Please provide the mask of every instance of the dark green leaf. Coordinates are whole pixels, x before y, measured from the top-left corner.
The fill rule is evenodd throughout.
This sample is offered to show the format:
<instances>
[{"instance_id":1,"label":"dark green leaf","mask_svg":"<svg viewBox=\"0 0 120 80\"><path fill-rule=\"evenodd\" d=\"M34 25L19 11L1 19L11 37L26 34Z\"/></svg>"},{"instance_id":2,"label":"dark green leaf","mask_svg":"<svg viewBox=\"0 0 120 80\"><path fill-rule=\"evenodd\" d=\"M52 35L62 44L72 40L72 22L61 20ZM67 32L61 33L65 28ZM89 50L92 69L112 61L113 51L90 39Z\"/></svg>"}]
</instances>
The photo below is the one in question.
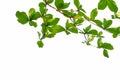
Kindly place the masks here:
<instances>
[{"instance_id":1,"label":"dark green leaf","mask_svg":"<svg viewBox=\"0 0 120 80\"><path fill-rule=\"evenodd\" d=\"M22 24L26 24L28 21L28 17L26 13L24 12L17 11L16 13L16 17L19 19L17 19L19 23L20 22Z\"/></svg>"},{"instance_id":2,"label":"dark green leaf","mask_svg":"<svg viewBox=\"0 0 120 80\"><path fill-rule=\"evenodd\" d=\"M69 31L74 33L78 33L78 29L75 27L71 27L70 26Z\"/></svg>"},{"instance_id":3,"label":"dark green leaf","mask_svg":"<svg viewBox=\"0 0 120 80\"><path fill-rule=\"evenodd\" d=\"M98 9L103 10L107 7L107 1L105 0L100 0L98 4Z\"/></svg>"},{"instance_id":4,"label":"dark green leaf","mask_svg":"<svg viewBox=\"0 0 120 80\"><path fill-rule=\"evenodd\" d=\"M80 5L80 1L78 0L74 0L74 4L78 9Z\"/></svg>"},{"instance_id":5,"label":"dark green leaf","mask_svg":"<svg viewBox=\"0 0 120 80\"><path fill-rule=\"evenodd\" d=\"M30 21L31 20L38 20L36 19L40 18L40 16L41 16L39 12L35 12L31 17Z\"/></svg>"},{"instance_id":6,"label":"dark green leaf","mask_svg":"<svg viewBox=\"0 0 120 80\"><path fill-rule=\"evenodd\" d=\"M94 20L98 13L97 8L96 8L92 10L90 15L90 19L93 20Z\"/></svg>"},{"instance_id":7,"label":"dark green leaf","mask_svg":"<svg viewBox=\"0 0 120 80\"><path fill-rule=\"evenodd\" d=\"M42 41L37 41L37 44L39 48L42 48L44 45Z\"/></svg>"},{"instance_id":8,"label":"dark green leaf","mask_svg":"<svg viewBox=\"0 0 120 80\"><path fill-rule=\"evenodd\" d=\"M45 34L47 31L47 29L44 22L41 26L42 26L42 31L41 29L42 34Z\"/></svg>"},{"instance_id":9,"label":"dark green leaf","mask_svg":"<svg viewBox=\"0 0 120 80\"><path fill-rule=\"evenodd\" d=\"M64 9L65 9L69 7L70 3L71 2L67 3L64 3L63 7L61 8Z\"/></svg>"},{"instance_id":10,"label":"dark green leaf","mask_svg":"<svg viewBox=\"0 0 120 80\"><path fill-rule=\"evenodd\" d=\"M33 21L30 21L29 24L31 26L37 27L37 23Z\"/></svg>"},{"instance_id":11,"label":"dark green leaf","mask_svg":"<svg viewBox=\"0 0 120 80\"><path fill-rule=\"evenodd\" d=\"M94 21L96 24L97 25L100 27L102 27L102 23L103 24L100 20L94 20Z\"/></svg>"},{"instance_id":12,"label":"dark green leaf","mask_svg":"<svg viewBox=\"0 0 120 80\"><path fill-rule=\"evenodd\" d=\"M41 36L41 33L40 32L36 32L38 33L39 40Z\"/></svg>"},{"instance_id":13,"label":"dark green leaf","mask_svg":"<svg viewBox=\"0 0 120 80\"><path fill-rule=\"evenodd\" d=\"M104 58L105 57L109 58L109 55L107 50L105 48L103 51Z\"/></svg>"},{"instance_id":14,"label":"dark green leaf","mask_svg":"<svg viewBox=\"0 0 120 80\"><path fill-rule=\"evenodd\" d=\"M111 26L112 24L112 20L107 20L105 18L103 24L105 29Z\"/></svg>"},{"instance_id":15,"label":"dark green leaf","mask_svg":"<svg viewBox=\"0 0 120 80\"><path fill-rule=\"evenodd\" d=\"M47 0L47 1L49 4L53 2L55 0Z\"/></svg>"},{"instance_id":16,"label":"dark green leaf","mask_svg":"<svg viewBox=\"0 0 120 80\"><path fill-rule=\"evenodd\" d=\"M112 45L109 43L104 43L100 46L105 49L112 50L114 49Z\"/></svg>"},{"instance_id":17,"label":"dark green leaf","mask_svg":"<svg viewBox=\"0 0 120 80\"><path fill-rule=\"evenodd\" d=\"M65 33L68 35L71 33L67 30L65 30Z\"/></svg>"},{"instance_id":18,"label":"dark green leaf","mask_svg":"<svg viewBox=\"0 0 120 80\"><path fill-rule=\"evenodd\" d=\"M42 15L45 13L45 7L46 7L45 3L41 2L39 4L39 8Z\"/></svg>"},{"instance_id":19,"label":"dark green leaf","mask_svg":"<svg viewBox=\"0 0 120 80\"><path fill-rule=\"evenodd\" d=\"M55 0L55 5L58 10L62 9L64 5L64 0Z\"/></svg>"},{"instance_id":20,"label":"dark green leaf","mask_svg":"<svg viewBox=\"0 0 120 80\"><path fill-rule=\"evenodd\" d=\"M116 13L118 10L118 8L115 2L116 1L111 0L107 0L108 7L111 11Z\"/></svg>"},{"instance_id":21,"label":"dark green leaf","mask_svg":"<svg viewBox=\"0 0 120 80\"><path fill-rule=\"evenodd\" d=\"M98 31L94 29L92 31L91 29L88 33L88 34L97 35L98 35Z\"/></svg>"},{"instance_id":22,"label":"dark green leaf","mask_svg":"<svg viewBox=\"0 0 120 80\"><path fill-rule=\"evenodd\" d=\"M109 31L111 33L119 33L118 29L116 28L108 28L107 31Z\"/></svg>"}]
</instances>

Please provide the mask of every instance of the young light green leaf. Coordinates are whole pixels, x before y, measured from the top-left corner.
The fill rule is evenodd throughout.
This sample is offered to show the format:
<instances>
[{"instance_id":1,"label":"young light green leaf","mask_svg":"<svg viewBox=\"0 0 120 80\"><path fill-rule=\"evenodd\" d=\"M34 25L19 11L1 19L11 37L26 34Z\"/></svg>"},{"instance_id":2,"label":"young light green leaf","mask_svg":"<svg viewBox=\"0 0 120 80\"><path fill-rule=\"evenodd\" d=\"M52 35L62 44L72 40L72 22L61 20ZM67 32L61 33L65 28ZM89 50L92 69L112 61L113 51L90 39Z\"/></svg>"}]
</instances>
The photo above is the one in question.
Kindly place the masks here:
<instances>
[{"instance_id":1,"label":"young light green leaf","mask_svg":"<svg viewBox=\"0 0 120 80\"><path fill-rule=\"evenodd\" d=\"M37 23L33 21L30 21L29 24L30 26L34 26L36 28L37 27Z\"/></svg>"},{"instance_id":2,"label":"young light green leaf","mask_svg":"<svg viewBox=\"0 0 120 80\"><path fill-rule=\"evenodd\" d=\"M53 30L50 30L54 33L57 33L65 31L65 30L62 26L58 25L53 26L51 29Z\"/></svg>"},{"instance_id":3,"label":"young light green leaf","mask_svg":"<svg viewBox=\"0 0 120 80\"><path fill-rule=\"evenodd\" d=\"M78 10L80 6L80 1L78 0L74 0L74 4L77 8Z\"/></svg>"},{"instance_id":4,"label":"young light green leaf","mask_svg":"<svg viewBox=\"0 0 120 80\"><path fill-rule=\"evenodd\" d=\"M35 9L34 8L30 8L29 13L28 14L31 19L31 16L33 16L35 12Z\"/></svg>"},{"instance_id":5,"label":"young light green leaf","mask_svg":"<svg viewBox=\"0 0 120 80\"><path fill-rule=\"evenodd\" d=\"M109 43L104 43L100 46L105 49L112 50L114 49L112 45Z\"/></svg>"},{"instance_id":6,"label":"young light green leaf","mask_svg":"<svg viewBox=\"0 0 120 80\"><path fill-rule=\"evenodd\" d=\"M97 40L97 44L98 48L101 48L102 42L102 38L100 38Z\"/></svg>"},{"instance_id":7,"label":"young light green leaf","mask_svg":"<svg viewBox=\"0 0 120 80\"><path fill-rule=\"evenodd\" d=\"M94 20L98 13L97 8L96 8L92 10L90 15L90 19L93 20Z\"/></svg>"},{"instance_id":8,"label":"young light green leaf","mask_svg":"<svg viewBox=\"0 0 120 80\"><path fill-rule=\"evenodd\" d=\"M81 19L83 17L79 14L75 14L74 17L74 19Z\"/></svg>"},{"instance_id":9,"label":"young light green leaf","mask_svg":"<svg viewBox=\"0 0 120 80\"><path fill-rule=\"evenodd\" d=\"M37 41L37 44L39 48L42 48L44 45L42 41Z\"/></svg>"},{"instance_id":10,"label":"young light green leaf","mask_svg":"<svg viewBox=\"0 0 120 80\"><path fill-rule=\"evenodd\" d=\"M16 13L16 17L19 19L17 19L19 23L20 22L22 24L26 24L28 21L28 17L26 13L24 12L17 11Z\"/></svg>"},{"instance_id":11,"label":"young light green leaf","mask_svg":"<svg viewBox=\"0 0 120 80\"><path fill-rule=\"evenodd\" d=\"M98 4L98 9L103 10L107 7L107 0L100 0Z\"/></svg>"},{"instance_id":12,"label":"young light green leaf","mask_svg":"<svg viewBox=\"0 0 120 80\"><path fill-rule=\"evenodd\" d=\"M105 48L103 51L104 58L105 57L109 58L109 55L107 50Z\"/></svg>"},{"instance_id":13,"label":"young light green leaf","mask_svg":"<svg viewBox=\"0 0 120 80\"><path fill-rule=\"evenodd\" d=\"M116 1L111 0L107 0L108 7L111 11L116 13L118 10L118 8L115 2Z\"/></svg>"}]
</instances>

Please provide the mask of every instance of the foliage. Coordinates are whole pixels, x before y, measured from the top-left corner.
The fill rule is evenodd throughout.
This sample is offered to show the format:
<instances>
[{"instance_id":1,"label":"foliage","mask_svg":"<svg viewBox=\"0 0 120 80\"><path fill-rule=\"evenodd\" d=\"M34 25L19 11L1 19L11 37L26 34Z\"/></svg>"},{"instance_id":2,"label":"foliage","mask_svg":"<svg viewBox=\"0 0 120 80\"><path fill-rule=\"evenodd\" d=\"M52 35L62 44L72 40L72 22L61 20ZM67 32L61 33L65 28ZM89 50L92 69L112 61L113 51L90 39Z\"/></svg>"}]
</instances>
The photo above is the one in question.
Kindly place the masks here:
<instances>
[{"instance_id":1,"label":"foliage","mask_svg":"<svg viewBox=\"0 0 120 80\"><path fill-rule=\"evenodd\" d=\"M68 35L72 33L76 34L80 34L84 36L85 40L82 42L88 45L90 45L100 49L103 49L103 55L108 58L109 58L108 50L113 50L114 48L112 44L107 42L103 42L103 38L105 38L104 34L103 36L103 31L105 31L112 34L113 38L117 38L119 36L120 32L120 27L112 27L112 22L113 24L114 19L120 19L120 12L118 12L118 8L116 2L113 0L100 0L98 3L97 7L92 9L90 13L90 16L86 15L86 11L83 8L80 2L80 0L73 0L73 3L75 6L76 7L74 11L74 9L69 10L66 8L69 8L70 4L73 4L69 2L65 2L65 0L44 0L40 2L38 6L39 8L39 10L37 12L34 8L30 8L28 12L29 13L18 11L16 12L16 16L19 23L24 24L30 23L29 24L29 25L35 27L35 29L38 25L37 24L37 20L42 18L43 22L41 22L41 29L38 33L39 40L37 42L38 47L41 48L44 46L43 40L46 38L52 38L57 34L63 32L64 32ZM49 7L53 9L67 18L67 20L65 23L65 27L59 24L60 18L56 17L53 16L52 13L48 13ZM107 7L113 14L111 18L111 19L102 18L104 19L102 20L97 19L98 14L100 10L105 10ZM85 23L83 22L86 21L87 21L91 24L90 25L83 27L85 28L80 27L78 27ZM102 29L102 31L97 30L92 28L92 25L96 25L97 27ZM94 41L97 40L96 42L96 46L91 43L93 41Z\"/></svg>"}]
</instances>

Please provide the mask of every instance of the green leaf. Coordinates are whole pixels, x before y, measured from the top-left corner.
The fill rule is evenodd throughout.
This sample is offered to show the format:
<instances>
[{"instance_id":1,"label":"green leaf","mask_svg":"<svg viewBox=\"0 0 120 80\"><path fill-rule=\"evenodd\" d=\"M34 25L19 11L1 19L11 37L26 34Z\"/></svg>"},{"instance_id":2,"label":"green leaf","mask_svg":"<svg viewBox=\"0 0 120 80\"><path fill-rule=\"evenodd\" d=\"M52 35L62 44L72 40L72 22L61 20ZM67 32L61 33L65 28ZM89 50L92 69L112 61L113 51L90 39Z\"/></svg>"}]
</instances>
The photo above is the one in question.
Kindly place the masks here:
<instances>
[{"instance_id":1,"label":"green leaf","mask_svg":"<svg viewBox=\"0 0 120 80\"><path fill-rule=\"evenodd\" d=\"M73 33L78 33L78 29L75 27L71 27L70 26L69 31Z\"/></svg>"},{"instance_id":2,"label":"green leaf","mask_svg":"<svg viewBox=\"0 0 120 80\"><path fill-rule=\"evenodd\" d=\"M111 33L119 33L118 29L116 28L108 28L107 31L109 31Z\"/></svg>"},{"instance_id":3,"label":"green leaf","mask_svg":"<svg viewBox=\"0 0 120 80\"><path fill-rule=\"evenodd\" d=\"M89 25L89 26L84 29L83 29L85 33L88 33L90 31L91 27L91 25Z\"/></svg>"},{"instance_id":4,"label":"green leaf","mask_svg":"<svg viewBox=\"0 0 120 80\"><path fill-rule=\"evenodd\" d=\"M80 6L80 1L78 0L74 0L74 4L77 8L77 10Z\"/></svg>"},{"instance_id":5,"label":"green leaf","mask_svg":"<svg viewBox=\"0 0 120 80\"><path fill-rule=\"evenodd\" d=\"M74 17L74 19L81 19L82 18L81 14L75 14Z\"/></svg>"},{"instance_id":6,"label":"green leaf","mask_svg":"<svg viewBox=\"0 0 120 80\"><path fill-rule=\"evenodd\" d=\"M26 24L28 21L28 17L26 13L24 12L17 11L16 13L16 17L19 19L17 19L19 23L24 24Z\"/></svg>"},{"instance_id":7,"label":"green leaf","mask_svg":"<svg viewBox=\"0 0 120 80\"><path fill-rule=\"evenodd\" d=\"M112 45L109 43L104 43L100 46L105 49L112 50L114 49Z\"/></svg>"},{"instance_id":8,"label":"green leaf","mask_svg":"<svg viewBox=\"0 0 120 80\"><path fill-rule=\"evenodd\" d=\"M51 27L51 31L54 33L57 33L65 31L65 30L62 26L58 25L54 25L56 26Z\"/></svg>"},{"instance_id":9,"label":"green leaf","mask_svg":"<svg viewBox=\"0 0 120 80\"><path fill-rule=\"evenodd\" d=\"M46 7L45 3L41 2L39 4L39 8L42 15L45 13L45 7Z\"/></svg>"},{"instance_id":10,"label":"green leaf","mask_svg":"<svg viewBox=\"0 0 120 80\"><path fill-rule=\"evenodd\" d=\"M41 35L42 34L38 31L37 33L40 40Z\"/></svg>"},{"instance_id":11,"label":"green leaf","mask_svg":"<svg viewBox=\"0 0 120 80\"><path fill-rule=\"evenodd\" d=\"M107 0L108 7L111 11L116 13L118 10L118 8L115 2L116 1L111 0Z\"/></svg>"},{"instance_id":12,"label":"green leaf","mask_svg":"<svg viewBox=\"0 0 120 80\"><path fill-rule=\"evenodd\" d=\"M30 8L29 13L28 14L31 19L31 16L33 16L35 12L35 9L34 8Z\"/></svg>"},{"instance_id":13,"label":"green leaf","mask_svg":"<svg viewBox=\"0 0 120 80\"><path fill-rule=\"evenodd\" d=\"M36 28L37 27L37 23L33 21L30 21L29 24L30 26L34 26Z\"/></svg>"},{"instance_id":14,"label":"green leaf","mask_svg":"<svg viewBox=\"0 0 120 80\"><path fill-rule=\"evenodd\" d=\"M45 23L41 23L43 24L41 25L42 27L42 31L41 29L42 34L45 34L47 31L47 27L46 29Z\"/></svg>"},{"instance_id":15,"label":"green leaf","mask_svg":"<svg viewBox=\"0 0 120 80\"><path fill-rule=\"evenodd\" d=\"M35 12L31 17L30 20L38 20L36 19L40 18L40 16L41 16L39 12Z\"/></svg>"},{"instance_id":16,"label":"green leaf","mask_svg":"<svg viewBox=\"0 0 120 80\"><path fill-rule=\"evenodd\" d=\"M56 35L53 33L49 34L47 36L48 38L52 38Z\"/></svg>"},{"instance_id":17,"label":"green leaf","mask_svg":"<svg viewBox=\"0 0 120 80\"><path fill-rule=\"evenodd\" d=\"M96 24L97 25L100 27L102 27L102 23L103 24L100 20L94 20L94 21Z\"/></svg>"},{"instance_id":18,"label":"green leaf","mask_svg":"<svg viewBox=\"0 0 120 80\"><path fill-rule=\"evenodd\" d=\"M61 8L64 9L65 9L69 7L70 3L71 2L67 3L64 3L63 7Z\"/></svg>"},{"instance_id":19,"label":"green leaf","mask_svg":"<svg viewBox=\"0 0 120 80\"><path fill-rule=\"evenodd\" d=\"M71 33L67 30L65 30L65 33L68 35Z\"/></svg>"},{"instance_id":20,"label":"green leaf","mask_svg":"<svg viewBox=\"0 0 120 80\"><path fill-rule=\"evenodd\" d=\"M64 0L55 0L55 5L58 10L62 9L64 5Z\"/></svg>"},{"instance_id":21,"label":"green leaf","mask_svg":"<svg viewBox=\"0 0 120 80\"><path fill-rule=\"evenodd\" d=\"M46 14L45 17L47 19L52 19L53 17L53 15L51 14Z\"/></svg>"},{"instance_id":22,"label":"green leaf","mask_svg":"<svg viewBox=\"0 0 120 80\"><path fill-rule=\"evenodd\" d=\"M112 24L112 20L107 20L105 18L103 24L105 29L111 26Z\"/></svg>"},{"instance_id":23,"label":"green leaf","mask_svg":"<svg viewBox=\"0 0 120 80\"><path fill-rule=\"evenodd\" d=\"M49 4L53 2L55 0L47 0L47 1Z\"/></svg>"},{"instance_id":24,"label":"green leaf","mask_svg":"<svg viewBox=\"0 0 120 80\"><path fill-rule=\"evenodd\" d=\"M90 19L93 20L94 20L98 13L97 8L96 8L92 10L90 15Z\"/></svg>"},{"instance_id":25,"label":"green leaf","mask_svg":"<svg viewBox=\"0 0 120 80\"><path fill-rule=\"evenodd\" d=\"M91 29L88 33L88 34L97 35L98 35L98 31L94 29L92 31Z\"/></svg>"},{"instance_id":26,"label":"green leaf","mask_svg":"<svg viewBox=\"0 0 120 80\"><path fill-rule=\"evenodd\" d=\"M79 19L75 22L77 25L81 25L84 21L84 19L82 18L80 19Z\"/></svg>"},{"instance_id":27,"label":"green leaf","mask_svg":"<svg viewBox=\"0 0 120 80\"><path fill-rule=\"evenodd\" d=\"M59 18L55 18L51 23L51 25L56 25L59 21L60 19Z\"/></svg>"},{"instance_id":28,"label":"green leaf","mask_svg":"<svg viewBox=\"0 0 120 80\"><path fill-rule=\"evenodd\" d=\"M105 57L109 58L109 55L107 50L105 48L103 51L104 58Z\"/></svg>"},{"instance_id":29,"label":"green leaf","mask_svg":"<svg viewBox=\"0 0 120 80\"><path fill-rule=\"evenodd\" d=\"M68 11L69 10L62 10L63 14L68 17L73 17L75 15L73 13Z\"/></svg>"},{"instance_id":30,"label":"green leaf","mask_svg":"<svg viewBox=\"0 0 120 80\"><path fill-rule=\"evenodd\" d=\"M100 0L98 4L98 9L103 10L107 7L107 0Z\"/></svg>"},{"instance_id":31,"label":"green leaf","mask_svg":"<svg viewBox=\"0 0 120 80\"><path fill-rule=\"evenodd\" d=\"M101 48L102 42L102 38L100 38L97 40L97 44L98 48Z\"/></svg>"},{"instance_id":32,"label":"green leaf","mask_svg":"<svg viewBox=\"0 0 120 80\"><path fill-rule=\"evenodd\" d=\"M113 38L115 38L119 35L117 34L120 34L120 28L119 27L117 28L108 28L107 31L111 33L113 33Z\"/></svg>"},{"instance_id":33,"label":"green leaf","mask_svg":"<svg viewBox=\"0 0 120 80\"><path fill-rule=\"evenodd\" d=\"M44 45L42 41L37 41L37 44L39 48L42 48Z\"/></svg>"}]
</instances>

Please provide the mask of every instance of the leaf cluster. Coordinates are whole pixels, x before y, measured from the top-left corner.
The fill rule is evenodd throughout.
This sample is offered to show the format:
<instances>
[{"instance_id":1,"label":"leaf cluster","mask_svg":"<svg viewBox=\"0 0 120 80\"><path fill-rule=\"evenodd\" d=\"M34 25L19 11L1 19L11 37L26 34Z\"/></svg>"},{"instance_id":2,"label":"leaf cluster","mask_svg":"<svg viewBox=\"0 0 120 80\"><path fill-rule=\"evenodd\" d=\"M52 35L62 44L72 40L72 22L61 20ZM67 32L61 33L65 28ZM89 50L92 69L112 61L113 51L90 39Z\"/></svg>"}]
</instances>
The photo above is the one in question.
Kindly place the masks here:
<instances>
[{"instance_id":1,"label":"leaf cluster","mask_svg":"<svg viewBox=\"0 0 120 80\"><path fill-rule=\"evenodd\" d=\"M73 33L76 34L80 34L84 36L84 40L83 43L93 46L100 49L103 49L103 55L108 58L109 58L108 50L113 50L114 48L112 44L108 42L104 42L103 39L105 36L103 34L104 31L108 31L107 32L112 34L113 38L117 38L119 36L120 32L120 27L111 27L113 23L114 19L120 19L120 12L118 12L118 8L116 2L113 0L100 0L98 3L97 7L92 9L89 16L87 15L86 14L86 10L84 9L83 8L81 3L80 0L73 0L73 3L76 8L70 10L68 9L72 3L68 2L65 2L65 0L43 0L38 4L39 10L37 10L34 8L30 8L28 12L27 13L23 11L17 11L16 13L17 21L22 24L26 24L29 23L29 25L34 27L34 28L38 27L37 20L39 19L43 20L42 21L40 26L41 30L37 31L39 40L37 42L38 47L41 48L44 46L43 40L47 38L51 38L55 37L56 34L63 32L67 34L68 35ZM97 17L99 14L99 10L104 10L108 7L109 10L114 13L110 19L103 18L103 20L99 20ZM51 13L48 13L49 7L55 10L54 11L58 12L58 14L62 14L67 19L65 23L65 26L62 26L62 24L59 24L60 18L58 17L53 17L55 16ZM84 23L86 21L90 23L88 26L81 27ZM96 25L95 26L102 29L101 31L97 29L93 29L92 25ZM92 42L95 41L96 39L96 45L92 45Z\"/></svg>"}]
</instances>

